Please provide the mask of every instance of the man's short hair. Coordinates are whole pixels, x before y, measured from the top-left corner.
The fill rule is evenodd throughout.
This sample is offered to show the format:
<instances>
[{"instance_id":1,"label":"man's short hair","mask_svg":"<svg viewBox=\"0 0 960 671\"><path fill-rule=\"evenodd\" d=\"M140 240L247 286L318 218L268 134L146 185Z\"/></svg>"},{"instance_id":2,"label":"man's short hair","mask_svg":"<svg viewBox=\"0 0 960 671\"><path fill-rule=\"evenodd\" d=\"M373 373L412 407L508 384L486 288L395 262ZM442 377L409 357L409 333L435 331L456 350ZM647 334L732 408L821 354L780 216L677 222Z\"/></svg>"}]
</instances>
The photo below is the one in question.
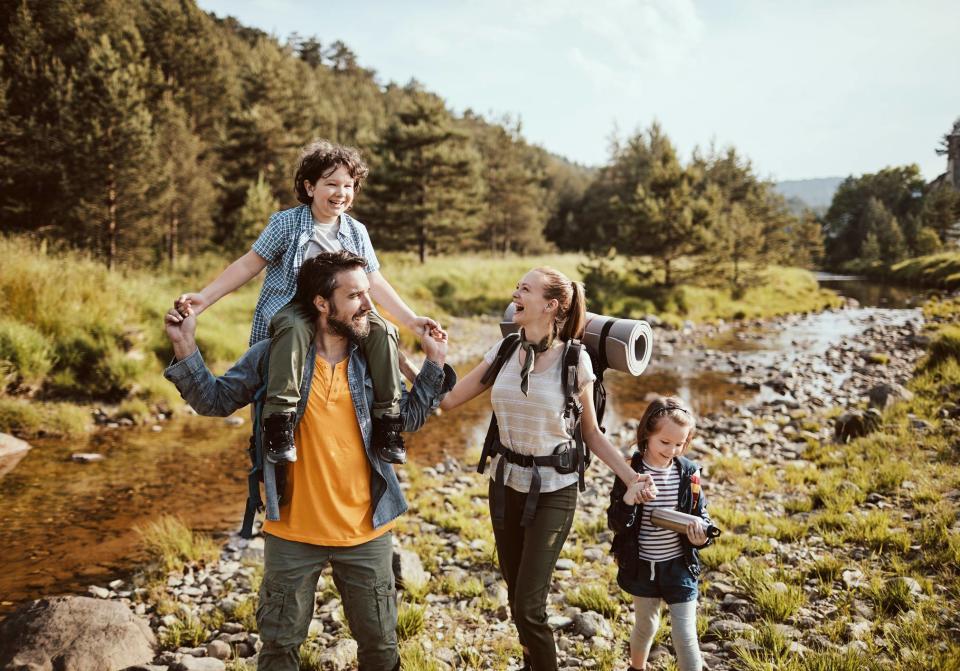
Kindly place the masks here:
<instances>
[{"instance_id":1,"label":"man's short hair","mask_svg":"<svg viewBox=\"0 0 960 671\"><path fill-rule=\"evenodd\" d=\"M346 250L342 250L335 252L323 252L303 262L298 275L297 290L294 298L295 302L315 319L317 315L317 310L314 304L314 298L318 295L329 301L337 286L336 277L340 272L357 269L364 269L368 266L365 258Z\"/></svg>"}]
</instances>

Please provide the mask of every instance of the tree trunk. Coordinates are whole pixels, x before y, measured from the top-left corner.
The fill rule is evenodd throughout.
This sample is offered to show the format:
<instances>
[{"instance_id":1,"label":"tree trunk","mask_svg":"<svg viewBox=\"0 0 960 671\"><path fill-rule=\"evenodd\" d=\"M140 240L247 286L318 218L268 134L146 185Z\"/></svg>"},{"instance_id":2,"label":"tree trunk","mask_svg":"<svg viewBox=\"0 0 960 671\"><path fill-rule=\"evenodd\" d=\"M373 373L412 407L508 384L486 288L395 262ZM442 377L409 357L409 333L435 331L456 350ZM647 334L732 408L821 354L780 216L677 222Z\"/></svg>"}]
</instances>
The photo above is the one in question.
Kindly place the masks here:
<instances>
[{"instance_id":1,"label":"tree trunk","mask_svg":"<svg viewBox=\"0 0 960 671\"><path fill-rule=\"evenodd\" d=\"M116 217L117 203L117 193L115 169L115 164L111 162L108 166L107 199L107 264L108 270L112 270L115 264L117 248L117 221Z\"/></svg>"},{"instance_id":2,"label":"tree trunk","mask_svg":"<svg viewBox=\"0 0 960 671\"><path fill-rule=\"evenodd\" d=\"M419 260L421 264L425 264L426 254L426 229L424 224L420 223L418 227L418 248Z\"/></svg>"},{"instance_id":3,"label":"tree trunk","mask_svg":"<svg viewBox=\"0 0 960 671\"><path fill-rule=\"evenodd\" d=\"M177 248L179 221L179 216L176 206L174 206L170 223L168 254L168 261L171 268L175 265L177 254Z\"/></svg>"},{"instance_id":4,"label":"tree trunk","mask_svg":"<svg viewBox=\"0 0 960 671\"><path fill-rule=\"evenodd\" d=\"M671 273L671 267L670 269L671 262L671 258L664 258L665 276L665 282L666 286L672 286Z\"/></svg>"}]
</instances>

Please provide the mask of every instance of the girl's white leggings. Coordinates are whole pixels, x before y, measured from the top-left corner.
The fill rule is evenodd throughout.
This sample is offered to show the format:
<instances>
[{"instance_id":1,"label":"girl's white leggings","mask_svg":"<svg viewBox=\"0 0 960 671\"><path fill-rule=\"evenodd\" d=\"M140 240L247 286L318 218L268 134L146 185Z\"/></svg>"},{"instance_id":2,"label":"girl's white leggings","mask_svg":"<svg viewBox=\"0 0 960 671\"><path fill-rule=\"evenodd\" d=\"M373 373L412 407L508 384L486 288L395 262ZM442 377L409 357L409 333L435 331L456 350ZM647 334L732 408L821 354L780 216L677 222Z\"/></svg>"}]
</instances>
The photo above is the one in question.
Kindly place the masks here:
<instances>
[{"instance_id":1,"label":"girl's white leggings","mask_svg":"<svg viewBox=\"0 0 960 671\"><path fill-rule=\"evenodd\" d=\"M697 637L696 624L696 614L697 600L669 605L671 620L671 636L676 653L679 671L702 671L703 664ZM634 597L635 623L630 640L631 657L635 663L645 664L659 625L661 598Z\"/></svg>"}]
</instances>

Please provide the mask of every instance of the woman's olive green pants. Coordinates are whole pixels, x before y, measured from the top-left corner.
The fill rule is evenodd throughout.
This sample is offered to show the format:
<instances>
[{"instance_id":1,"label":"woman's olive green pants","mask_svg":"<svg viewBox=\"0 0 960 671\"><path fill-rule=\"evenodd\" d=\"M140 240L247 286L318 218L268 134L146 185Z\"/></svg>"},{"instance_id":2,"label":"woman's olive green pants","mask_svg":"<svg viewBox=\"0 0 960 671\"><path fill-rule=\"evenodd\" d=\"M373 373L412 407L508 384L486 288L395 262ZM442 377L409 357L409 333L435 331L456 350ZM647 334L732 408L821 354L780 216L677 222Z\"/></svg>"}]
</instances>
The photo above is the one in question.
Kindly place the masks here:
<instances>
[{"instance_id":1,"label":"woman's olive green pants","mask_svg":"<svg viewBox=\"0 0 960 671\"><path fill-rule=\"evenodd\" d=\"M508 588L508 599L521 644L525 649L533 671L553 671L557 669L556 646L553 632L547 623L546 604L553 572L561 550L571 528L577 501L578 491L576 483L553 492L540 493L534 520L524 528L520 523L527 494L505 487L506 505L504 528L494 530L500 567ZM490 501L494 484L491 479L490 488Z\"/></svg>"}]
</instances>

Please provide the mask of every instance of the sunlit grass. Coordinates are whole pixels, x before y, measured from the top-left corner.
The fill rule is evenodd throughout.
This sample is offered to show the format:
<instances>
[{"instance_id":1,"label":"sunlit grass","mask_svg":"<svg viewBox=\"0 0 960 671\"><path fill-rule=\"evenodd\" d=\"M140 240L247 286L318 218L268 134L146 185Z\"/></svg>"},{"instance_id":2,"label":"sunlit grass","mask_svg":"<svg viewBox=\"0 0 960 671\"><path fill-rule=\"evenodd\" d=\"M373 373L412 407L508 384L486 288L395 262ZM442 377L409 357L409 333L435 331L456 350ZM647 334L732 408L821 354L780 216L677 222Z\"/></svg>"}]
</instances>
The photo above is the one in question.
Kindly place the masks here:
<instances>
[{"instance_id":1,"label":"sunlit grass","mask_svg":"<svg viewBox=\"0 0 960 671\"><path fill-rule=\"evenodd\" d=\"M181 571L187 564L215 562L219 558L220 548L208 535L194 532L179 518L168 515L164 515L157 519L135 528L141 539L141 543L151 562L157 564L164 572Z\"/></svg>"}]
</instances>

